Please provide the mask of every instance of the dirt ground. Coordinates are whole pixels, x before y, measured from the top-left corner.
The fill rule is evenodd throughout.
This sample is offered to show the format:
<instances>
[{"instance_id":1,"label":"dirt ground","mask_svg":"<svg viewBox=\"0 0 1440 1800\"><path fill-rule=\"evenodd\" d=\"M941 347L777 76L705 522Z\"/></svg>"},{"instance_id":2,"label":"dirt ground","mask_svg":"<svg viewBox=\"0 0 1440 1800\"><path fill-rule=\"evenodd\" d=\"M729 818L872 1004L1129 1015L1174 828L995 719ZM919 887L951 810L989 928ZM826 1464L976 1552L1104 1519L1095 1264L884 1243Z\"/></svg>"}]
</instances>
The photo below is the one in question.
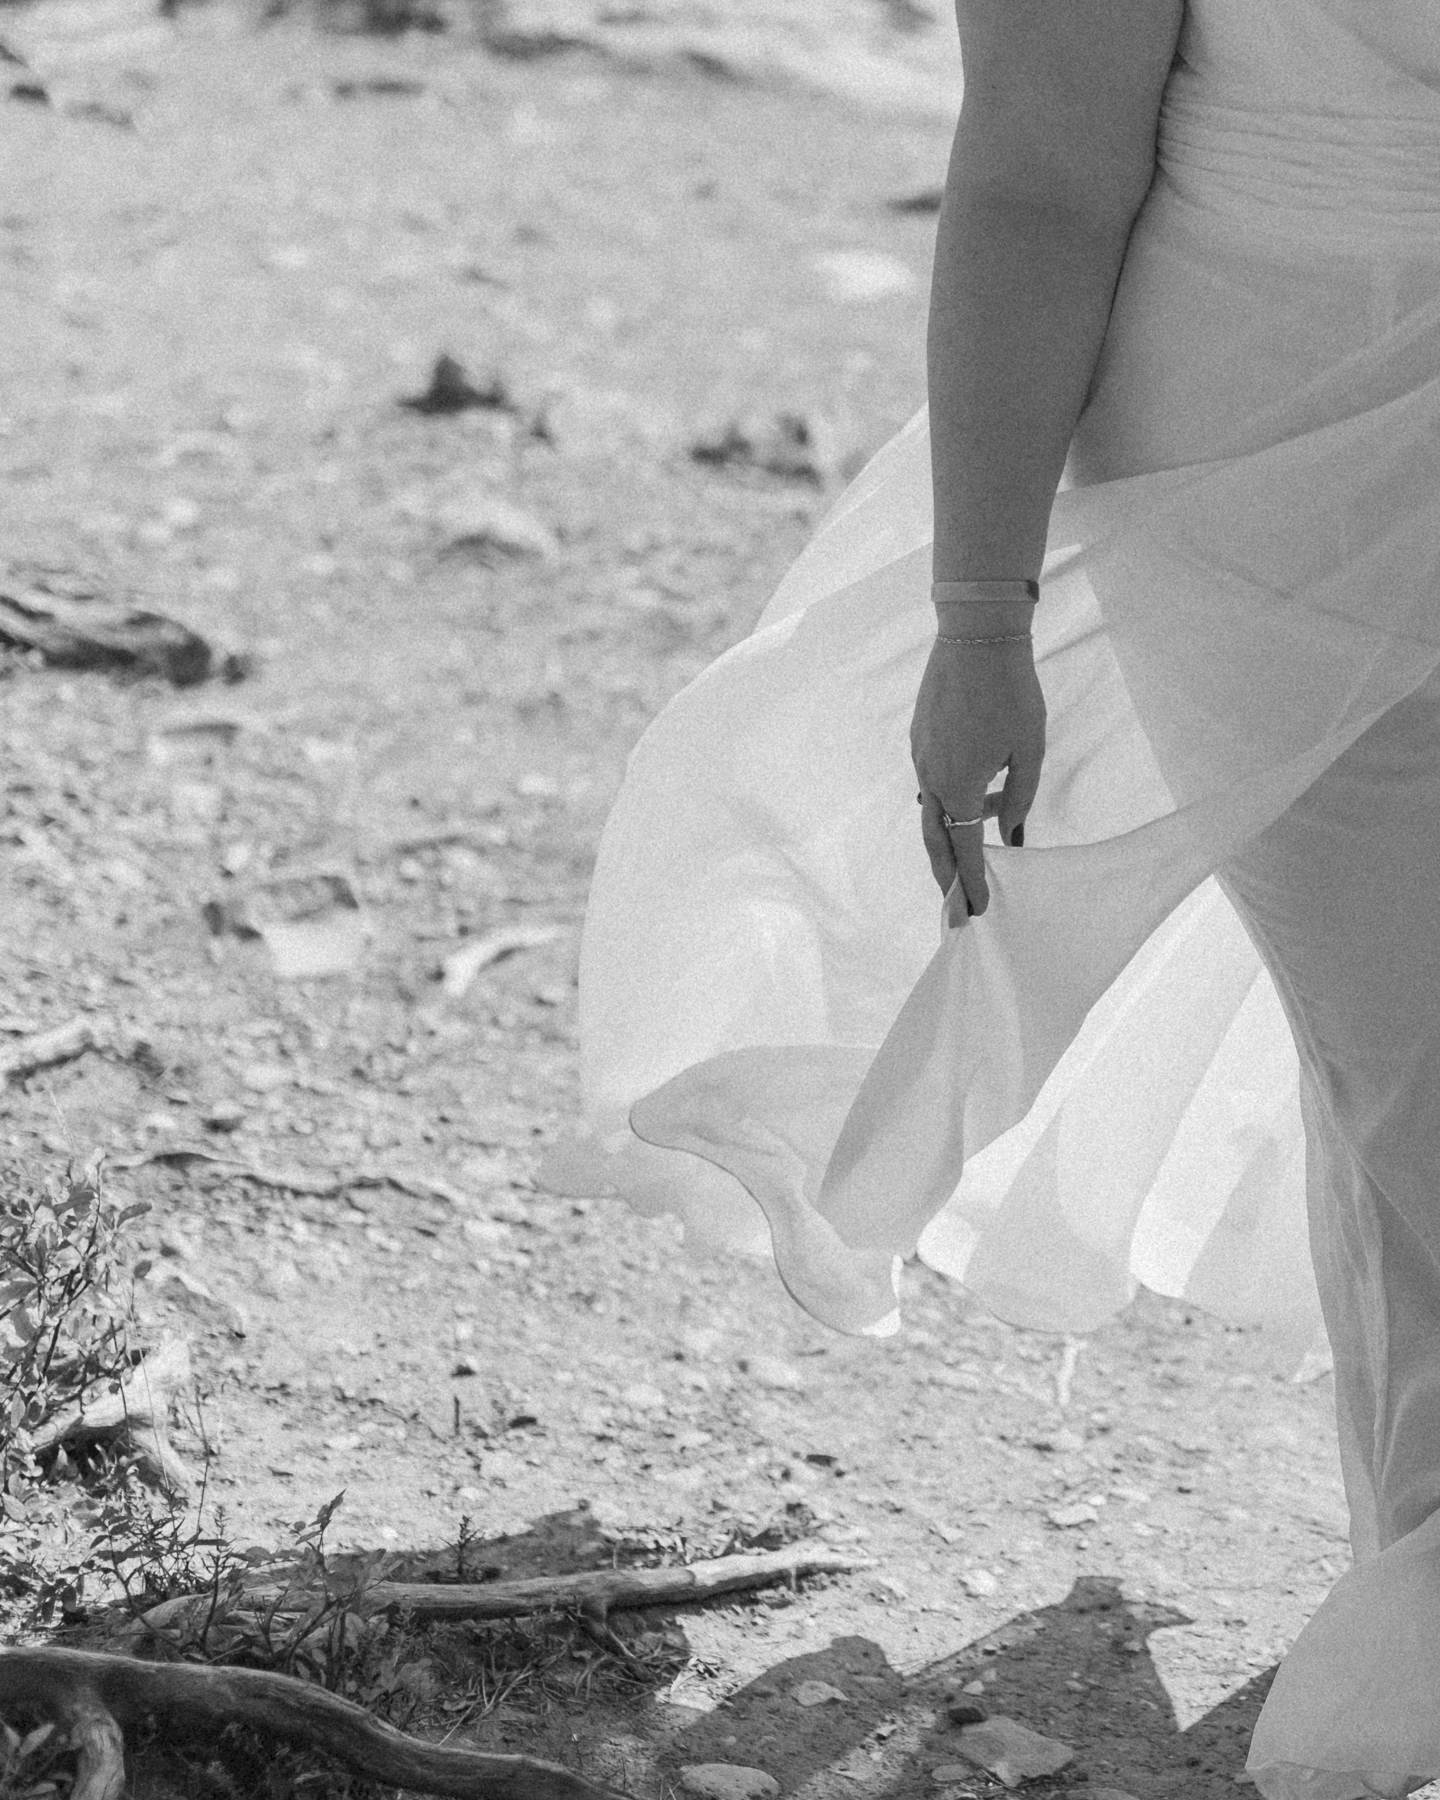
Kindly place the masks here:
<instances>
[{"instance_id":1,"label":"dirt ground","mask_svg":"<svg viewBox=\"0 0 1440 1800\"><path fill-rule=\"evenodd\" d=\"M5 886L0 1033L90 1017L118 1041L0 1092L0 1144L47 1164L107 1151L115 1188L149 1200L144 1317L193 1343L211 1482L238 1539L261 1546L343 1488L336 1544L437 1552L470 1516L496 1567L534 1570L606 1561L617 1534L812 1528L872 1566L786 1592L665 1615L688 1660L675 1681L621 1705L490 1712L472 1741L546 1753L651 1795L689 1763L738 1762L772 1772L787 1799L920 1794L957 1755L942 1697L979 1680L983 1704L1073 1745L1077 1761L1032 1789L1215 1800L1232 1793L1273 1667L1349 1559L1328 1375L1288 1380L1265 1340L1152 1295L1080 1344L1002 1326L918 1265L906 1272L904 1335L883 1343L835 1338L796 1312L767 1266L683 1252L670 1226L537 1190L535 1164L577 1114L575 971L589 866L630 745L666 698L748 629L842 483L920 404L932 211L894 206L942 179L950 123L683 58L638 68L579 50L501 58L439 36L325 37L292 20L245 33L198 9L103 66L90 113L11 101L0 230L7 591L41 565L131 596L258 660L249 680L188 690L6 663L0 698ZM287 874L344 876L369 931L357 968L327 979L280 979L265 940L212 932L204 909ZM735 415L810 419L824 483L693 460L689 446ZM404 408L445 350L512 401L436 417ZM437 978L445 956L512 925L555 927L554 937L487 965L462 995ZM531 548L505 553L467 527L495 495L524 510ZM846 1698L806 1708L792 1689L815 1676ZM269 1172L258 1182L198 1152Z\"/></svg>"}]
</instances>

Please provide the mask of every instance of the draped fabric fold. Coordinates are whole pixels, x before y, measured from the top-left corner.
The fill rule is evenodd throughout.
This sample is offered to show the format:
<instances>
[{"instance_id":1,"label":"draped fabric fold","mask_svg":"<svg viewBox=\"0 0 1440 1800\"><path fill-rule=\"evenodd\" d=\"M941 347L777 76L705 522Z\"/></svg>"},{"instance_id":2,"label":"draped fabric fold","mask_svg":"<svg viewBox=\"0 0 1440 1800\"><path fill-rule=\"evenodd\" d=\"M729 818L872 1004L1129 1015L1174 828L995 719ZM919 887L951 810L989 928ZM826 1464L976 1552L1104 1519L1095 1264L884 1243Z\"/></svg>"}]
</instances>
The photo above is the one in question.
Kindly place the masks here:
<instances>
[{"instance_id":1,"label":"draped fabric fold","mask_svg":"<svg viewBox=\"0 0 1440 1800\"><path fill-rule=\"evenodd\" d=\"M1293 1021L1225 888L1227 864L1258 843L1355 744L1440 669L1440 114L1440 14L1414 0L1358 16L1348 0L1191 0L1161 119L1157 178L1133 231L1099 363L1052 514L1033 637L1049 722L1045 765L1021 850L987 827L988 912L948 931L920 837L907 730L930 641L931 490L926 412L920 408L843 492L746 636L672 699L637 743L600 843L580 956L584 1137L548 1156L540 1178L557 1191L621 1193L642 1212L678 1215L691 1238L770 1254L796 1302L837 1331L883 1335L899 1328L904 1260L917 1252L1007 1321L1043 1331L1093 1331L1145 1286L1268 1330L1292 1366L1320 1331L1302 1087ZM1374 1716L1430 1721L1382 1740L1363 1719L1362 1682L1337 1709L1317 1689L1374 1651L1396 1593L1440 1594L1440 1554L1430 1525L1361 1559L1295 1646L1257 1730L1250 1766L1267 1800L1354 1800L1440 1773L1440 1640L1409 1601L1419 1663Z\"/></svg>"}]
</instances>

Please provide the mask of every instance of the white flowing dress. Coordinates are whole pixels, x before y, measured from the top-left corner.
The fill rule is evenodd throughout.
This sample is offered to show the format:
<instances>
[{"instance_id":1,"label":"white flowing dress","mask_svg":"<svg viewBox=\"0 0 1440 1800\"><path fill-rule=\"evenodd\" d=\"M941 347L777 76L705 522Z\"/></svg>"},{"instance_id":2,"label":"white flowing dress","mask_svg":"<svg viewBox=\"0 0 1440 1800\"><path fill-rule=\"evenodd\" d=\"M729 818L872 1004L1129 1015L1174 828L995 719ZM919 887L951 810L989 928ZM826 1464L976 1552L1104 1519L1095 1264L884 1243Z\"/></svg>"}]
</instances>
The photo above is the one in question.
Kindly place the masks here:
<instances>
[{"instance_id":1,"label":"white flowing dress","mask_svg":"<svg viewBox=\"0 0 1440 1800\"><path fill-rule=\"evenodd\" d=\"M1132 234L1099 364L1051 518L1033 639L1048 712L1048 750L1022 850L987 829L988 912L948 931L921 841L907 731L931 636L931 485L924 409L881 449L838 500L747 636L674 697L638 742L600 844L580 956L584 1138L548 1158L541 1179L558 1192L615 1192L703 1240L768 1251L797 1303L837 1331L884 1333L897 1328L900 1267L916 1251L1004 1319L1034 1329L1086 1333L1117 1314L1142 1284L1236 1321L1262 1321L1296 1357L1323 1323L1335 1357L1339 1438L1355 1560L1283 1663L1253 1738L1249 1766L1267 1800L1397 1796L1440 1773L1440 11L1433 0L1190 0L1160 119L1156 180Z\"/></svg>"}]
</instances>

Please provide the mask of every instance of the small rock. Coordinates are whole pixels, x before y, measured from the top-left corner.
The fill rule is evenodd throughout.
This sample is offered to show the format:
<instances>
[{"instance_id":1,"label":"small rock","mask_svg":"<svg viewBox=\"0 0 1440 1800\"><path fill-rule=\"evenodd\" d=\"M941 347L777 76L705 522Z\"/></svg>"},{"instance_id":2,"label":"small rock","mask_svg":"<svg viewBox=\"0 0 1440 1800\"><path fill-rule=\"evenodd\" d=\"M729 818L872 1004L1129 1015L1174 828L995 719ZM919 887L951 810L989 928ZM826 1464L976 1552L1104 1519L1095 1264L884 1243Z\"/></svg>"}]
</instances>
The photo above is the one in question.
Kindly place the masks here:
<instances>
[{"instance_id":1,"label":"small rock","mask_svg":"<svg viewBox=\"0 0 1440 1800\"><path fill-rule=\"evenodd\" d=\"M476 493L445 501L433 512L434 521L446 535L448 554L472 554L489 563L499 557L531 556L547 559L558 554L559 545L553 531L530 513L495 494Z\"/></svg>"},{"instance_id":2,"label":"small rock","mask_svg":"<svg viewBox=\"0 0 1440 1800\"><path fill-rule=\"evenodd\" d=\"M711 466L746 465L783 479L803 481L823 489L837 470L838 450L827 422L784 410L769 418L750 416L728 420L723 427L707 431L690 445L691 459Z\"/></svg>"},{"instance_id":3,"label":"small rock","mask_svg":"<svg viewBox=\"0 0 1440 1800\"><path fill-rule=\"evenodd\" d=\"M624 1404L641 1411L661 1411L667 1406L667 1397L663 1391L654 1385L643 1383L636 1383L624 1389L620 1397Z\"/></svg>"},{"instance_id":4,"label":"small rock","mask_svg":"<svg viewBox=\"0 0 1440 1800\"><path fill-rule=\"evenodd\" d=\"M812 1707L833 1702L847 1703L849 1697L841 1690L826 1682L814 1680L800 1682L792 1691L792 1696L799 1706Z\"/></svg>"},{"instance_id":5,"label":"small rock","mask_svg":"<svg viewBox=\"0 0 1440 1800\"><path fill-rule=\"evenodd\" d=\"M474 408L498 409L513 412L518 410L499 376L492 377L484 388L475 388L460 362L443 353L435 362L428 387L424 393L400 400L401 407L426 415L447 415Z\"/></svg>"},{"instance_id":6,"label":"small rock","mask_svg":"<svg viewBox=\"0 0 1440 1800\"><path fill-rule=\"evenodd\" d=\"M760 1386L771 1391L800 1393L805 1391L806 1383L800 1372L780 1359L763 1355L741 1359L739 1366L742 1372L746 1373Z\"/></svg>"},{"instance_id":7,"label":"small rock","mask_svg":"<svg viewBox=\"0 0 1440 1800\"><path fill-rule=\"evenodd\" d=\"M1061 1428L1031 1440L1031 1447L1041 1451L1063 1454L1084 1450L1086 1441L1082 1435L1068 1428Z\"/></svg>"},{"instance_id":8,"label":"small rock","mask_svg":"<svg viewBox=\"0 0 1440 1800\"><path fill-rule=\"evenodd\" d=\"M745 1766L720 1763L683 1766L680 1776L680 1787L703 1800L761 1800L779 1793L779 1783L766 1772Z\"/></svg>"},{"instance_id":9,"label":"small rock","mask_svg":"<svg viewBox=\"0 0 1440 1800\"><path fill-rule=\"evenodd\" d=\"M815 259L814 265L824 280L833 300L842 303L856 303L914 290L918 279L908 264L889 254L865 250L826 252Z\"/></svg>"},{"instance_id":10,"label":"small rock","mask_svg":"<svg viewBox=\"0 0 1440 1800\"><path fill-rule=\"evenodd\" d=\"M985 1691L985 1685L981 1680L976 1679L964 1684L960 1692L971 1695L982 1695Z\"/></svg>"},{"instance_id":11,"label":"small rock","mask_svg":"<svg viewBox=\"0 0 1440 1800\"><path fill-rule=\"evenodd\" d=\"M452 1368L452 1377L459 1378L476 1376L479 1372L478 1364L469 1357L459 1357Z\"/></svg>"},{"instance_id":12,"label":"small rock","mask_svg":"<svg viewBox=\"0 0 1440 1800\"><path fill-rule=\"evenodd\" d=\"M848 1522L836 1520L826 1522L818 1528L816 1535L822 1540L831 1544L855 1544L867 1541L871 1535L868 1527Z\"/></svg>"},{"instance_id":13,"label":"small rock","mask_svg":"<svg viewBox=\"0 0 1440 1800\"><path fill-rule=\"evenodd\" d=\"M1055 1773L1075 1759L1073 1749L1062 1742L1035 1732L1012 1718L999 1715L982 1723L963 1728L960 1734L962 1752L968 1759L996 1775L1007 1788L1018 1786L1022 1781Z\"/></svg>"},{"instance_id":14,"label":"small rock","mask_svg":"<svg viewBox=\"0 0 1440 1800\"><path fill-rule=\"evenodd\" d=\"M947 1721L952 1725L960 1727L968 1726L985 1722L989 1716L986 1708L973 1701L968 1700L951 1702L946 1709Z\"/></svg>"},{"instance_id":15,"label":"small rock","mask_svg":"<svg viewBox=\"0 0 1440 1800\"><path fill-rule=\"evenodd\" d=\"M1071 1528L1098 1521L1100 1515L1098 1509L1089 1503L1078 1502L1051 1510L1045 1515L1049 1522L1060 1528Z\"/></svg>"},{"instance_id":16,"label":"small rock","mask_svg":"<svg viewBox=\"0 0 1440 1800\"><path fill-rule=\"evenodd\" d=\"M967 1763L950 1763L939 1765L931 1771L931 1780L936 1786L943 1786L973 1782L975 1778L975 1765Z\"/></svg>"},{"instance_id":17,"label":"small rock","mask_svg":"<svg viewBox=\"0 0 1440 1800\"><path fill-rule=\"evenodd\" d=\"M210 1130L229 1133L235 1130L244 1122L246 1115L243 1107L235 1103L221 1102L212 1106L201 1115L203 1125Z\"/></svg>"}]
</instances>

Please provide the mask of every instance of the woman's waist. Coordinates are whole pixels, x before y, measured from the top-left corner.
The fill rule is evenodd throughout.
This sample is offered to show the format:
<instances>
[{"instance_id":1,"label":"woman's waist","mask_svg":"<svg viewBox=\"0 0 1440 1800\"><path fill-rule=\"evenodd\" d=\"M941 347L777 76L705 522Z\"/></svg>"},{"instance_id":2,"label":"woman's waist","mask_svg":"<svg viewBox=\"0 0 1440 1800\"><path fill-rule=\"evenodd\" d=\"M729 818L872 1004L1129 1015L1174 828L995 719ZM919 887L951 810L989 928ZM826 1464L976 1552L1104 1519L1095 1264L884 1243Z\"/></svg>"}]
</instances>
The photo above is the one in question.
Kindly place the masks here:
<instances>
[{"instance_id":1,"label":"woman's waist","mask_svg":"<svg viewBox=\"0 0 1440 1800\"><path fill-rule=\"evenodd\" d=\"M1315 241L1352 244L1359 250L1390 244L1440 243L1440 108L1434 117L1350 116L1228 106L1172 97L1162 110L1157 136L1157 170L1175 198L1240 226L1253 226Z\"/></svg>"}]
</instances>

